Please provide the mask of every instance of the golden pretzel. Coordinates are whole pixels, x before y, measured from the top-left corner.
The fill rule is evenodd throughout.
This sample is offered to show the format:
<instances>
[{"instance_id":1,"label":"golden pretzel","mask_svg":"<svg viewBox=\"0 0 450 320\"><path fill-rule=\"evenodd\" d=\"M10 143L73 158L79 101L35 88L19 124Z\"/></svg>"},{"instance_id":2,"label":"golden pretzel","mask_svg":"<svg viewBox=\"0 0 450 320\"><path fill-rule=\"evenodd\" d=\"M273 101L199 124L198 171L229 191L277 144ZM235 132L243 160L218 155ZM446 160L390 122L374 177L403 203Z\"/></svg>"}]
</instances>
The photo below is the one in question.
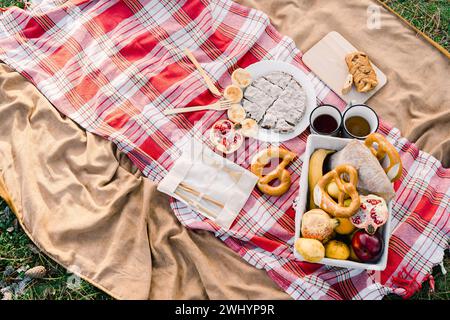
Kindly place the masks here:
<instances>
[{"instance_id":1,"label":"golden pretzel","mask_svg":"<svg viewBox=\"0 0 450 320\"><path fill-rule=\"evenodd\" d=\"M342 218L347 218L356 213L360 205L360 199L356 187L358 183L358 174L356 169L352 166L344 164L338 166L333 170L330 171L319 180L314 189L314 202L323 210L335 217ZM338 203L325 191L328 184L334 180L339 190L338 197ZM350 195L351 202L349 206L345 206L344 202L346 195ZM345 181L341 175L345 175L349 180L349 182Z\"/></svg>"},{"instance_id":2,"label":"golden pretzel","mask_svg":"<svg viewBox=\"0 0 450 320\"><path fill-rule=\"evenodd\" d=\"M257 185L260 191L271 196L280 196L288 190L291 184L291 178L290 173L286 170L286 166L296 157L296 154L283 148L270 147L260 152L252 159L251 168L251 172L255 174L259 179ZM273 170L264 176L263 175L263 168L274 158L278 158L282 159L279 165ZM269 186L270 182L278 178L281 183L277 186Z\"/></svg>"},{"instance_id":3,"label":"golden pretzel","mask_svg":"<svg viewBox=\"0 0 450 320\"><path fill-rule=\"evenodd\" d=\"M389 164L384 169L388 177L392 182L397 180L401 177L402 171L402 164L401 159L399 154L392 144L382 135L378 133L371 133L365 140L365 144L370 150L373 155L380 161L387 156L389 160ZM377 144L377 149L372 145L375 143Z\"/></svg>"}]
</instances>

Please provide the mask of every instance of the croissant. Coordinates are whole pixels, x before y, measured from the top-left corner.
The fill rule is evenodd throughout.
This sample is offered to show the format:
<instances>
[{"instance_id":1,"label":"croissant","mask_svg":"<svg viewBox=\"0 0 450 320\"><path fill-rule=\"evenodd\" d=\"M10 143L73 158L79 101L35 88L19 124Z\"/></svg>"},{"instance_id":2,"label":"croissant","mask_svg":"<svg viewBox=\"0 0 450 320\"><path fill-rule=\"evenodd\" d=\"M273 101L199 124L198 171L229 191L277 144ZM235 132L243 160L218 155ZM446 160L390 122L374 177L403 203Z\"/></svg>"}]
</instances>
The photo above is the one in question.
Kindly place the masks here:
<instances>
[{"instance_id":1,"label":"croissant","mask_svg":"<svg viewBox=\"0 0 450 320\"><path fill-rule=\"evenodd\" d=\"M368 57L366 53L360 52L354 52L347 55L345 59L350 73L353 77L353 81L358 92L367 92L375 88L378 84L378 80L375 72L372 66Z\"/></svg>"}]
</instances>

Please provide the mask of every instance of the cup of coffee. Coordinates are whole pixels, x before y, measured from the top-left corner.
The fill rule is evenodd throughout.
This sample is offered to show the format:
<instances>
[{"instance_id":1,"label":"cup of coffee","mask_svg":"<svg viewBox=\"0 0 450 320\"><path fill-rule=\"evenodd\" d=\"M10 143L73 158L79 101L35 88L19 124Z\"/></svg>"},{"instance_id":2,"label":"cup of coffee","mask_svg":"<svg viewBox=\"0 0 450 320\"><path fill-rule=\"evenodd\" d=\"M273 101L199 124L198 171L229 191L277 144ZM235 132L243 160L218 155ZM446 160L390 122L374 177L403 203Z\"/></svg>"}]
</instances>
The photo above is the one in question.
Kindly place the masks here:
<instances>
[{"instance_id":1,"label":"cup of coffee","mask_svg":"<svg viewBox=\"0 0 450 320\"><path fill-rule=\"evenodd\" d=\"M377 131L379 125L379 121L378 117L376 113L373 109L366 105L362 104L357 104L359 105L354 105L345 110L343 117L343 136L347 138L365 139L368 135Z\"/></svg>"},{"instance_id":2,"label":"cup of coffee","mask_svg":"<svg viewBox=\"0 0 450 320\"><path fill-rule=\"evenodd\" d=\"M334 106L325 104L317 107L311 112L310 117L310 129L312 133L316 134L334 136L338 136L340 132L342 123L342 116L340 110Z\"/></svg>"}]
</instances>

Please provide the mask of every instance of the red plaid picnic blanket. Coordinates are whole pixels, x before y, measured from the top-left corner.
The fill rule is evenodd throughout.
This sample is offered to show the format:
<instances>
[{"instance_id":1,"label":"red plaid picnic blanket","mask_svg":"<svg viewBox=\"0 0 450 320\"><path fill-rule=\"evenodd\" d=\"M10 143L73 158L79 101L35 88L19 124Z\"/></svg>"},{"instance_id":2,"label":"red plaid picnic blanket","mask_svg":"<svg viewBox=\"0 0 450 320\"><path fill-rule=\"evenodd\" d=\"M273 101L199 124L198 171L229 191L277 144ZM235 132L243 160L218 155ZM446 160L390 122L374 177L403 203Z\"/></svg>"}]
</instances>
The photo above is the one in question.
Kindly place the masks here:
<instances>
[{"instance_id":1,"label":"red plaid picnic blanket","mask_svg":"<svg viewBox=\"0 0 450 320\"><path fill-rule=\"evenodd\" d=\"M28 10L9 9L0 16L0 58L29 79L59 110L84 128L116 143L151 180L160 181L180 154L181 147L193 136L207 143L207 131L214 122L225 117L224 112L206 111L167 117L161 111L170 108L211 103L216 99L207 89L201 77L183 53L184 47L191 50L221 90L229 84L232 70L266 59L286 61L303 70L315 86L318 103L330 103L342 108L346 105L303 65L300 52L292 40L278 33L264 13L241 6L229 0L191 0L169 1L137 0L64 1L40 1ZM299 187L302 161L300 156L289 166L292 177L292 188L283 197L268 197L255 189L229 231L223 230L181 202L173 200L172 206L179 220L189 228L208 229L255 267L264 269L277 284L295 299L378 299L389 293L410 296L429 275L431 267L441 262L449 241L450 171L443 168L439 162L400 136L400 131L382 122L379 131L387 136L400 152L404 166L402 179L394 184L397 194L393 206L392 229L387 270L379 272L338 268L296 261L293 255L294 221L295 217L294 203ZM269 145L251 139L230 159L247 168L255 149ZM281 145L300 154L304 152L308 131Z\"/></svg>"}]
</instances>

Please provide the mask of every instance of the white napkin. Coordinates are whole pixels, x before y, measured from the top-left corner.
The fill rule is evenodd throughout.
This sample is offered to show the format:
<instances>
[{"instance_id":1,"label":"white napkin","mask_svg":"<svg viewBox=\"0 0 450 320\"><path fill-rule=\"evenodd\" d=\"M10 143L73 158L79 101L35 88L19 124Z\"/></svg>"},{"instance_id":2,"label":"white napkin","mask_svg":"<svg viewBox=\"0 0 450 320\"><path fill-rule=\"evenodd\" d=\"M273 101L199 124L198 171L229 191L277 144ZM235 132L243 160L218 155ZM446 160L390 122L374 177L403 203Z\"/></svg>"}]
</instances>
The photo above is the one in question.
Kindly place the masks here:
<instances>
[{"instance_id":1,"label":"white napkin","mask_svg":"<svg viewBox=\"0 0 450 320\"><path fill-rule=\"evenodd\" d=\"M228 230L231 226L236 217L245 204L257 182L258 177L249 171L215 153L199 141L192 139L185 147L181 156L176 161L173 166L163 180L158 184L158 190L171 196L189 205L206 217L212 220L221 227ZM223 205L223 207L213 203L211 199ZM195 192L191 192L185 189L187 187Z\"/></svg>"}]
</instances>

